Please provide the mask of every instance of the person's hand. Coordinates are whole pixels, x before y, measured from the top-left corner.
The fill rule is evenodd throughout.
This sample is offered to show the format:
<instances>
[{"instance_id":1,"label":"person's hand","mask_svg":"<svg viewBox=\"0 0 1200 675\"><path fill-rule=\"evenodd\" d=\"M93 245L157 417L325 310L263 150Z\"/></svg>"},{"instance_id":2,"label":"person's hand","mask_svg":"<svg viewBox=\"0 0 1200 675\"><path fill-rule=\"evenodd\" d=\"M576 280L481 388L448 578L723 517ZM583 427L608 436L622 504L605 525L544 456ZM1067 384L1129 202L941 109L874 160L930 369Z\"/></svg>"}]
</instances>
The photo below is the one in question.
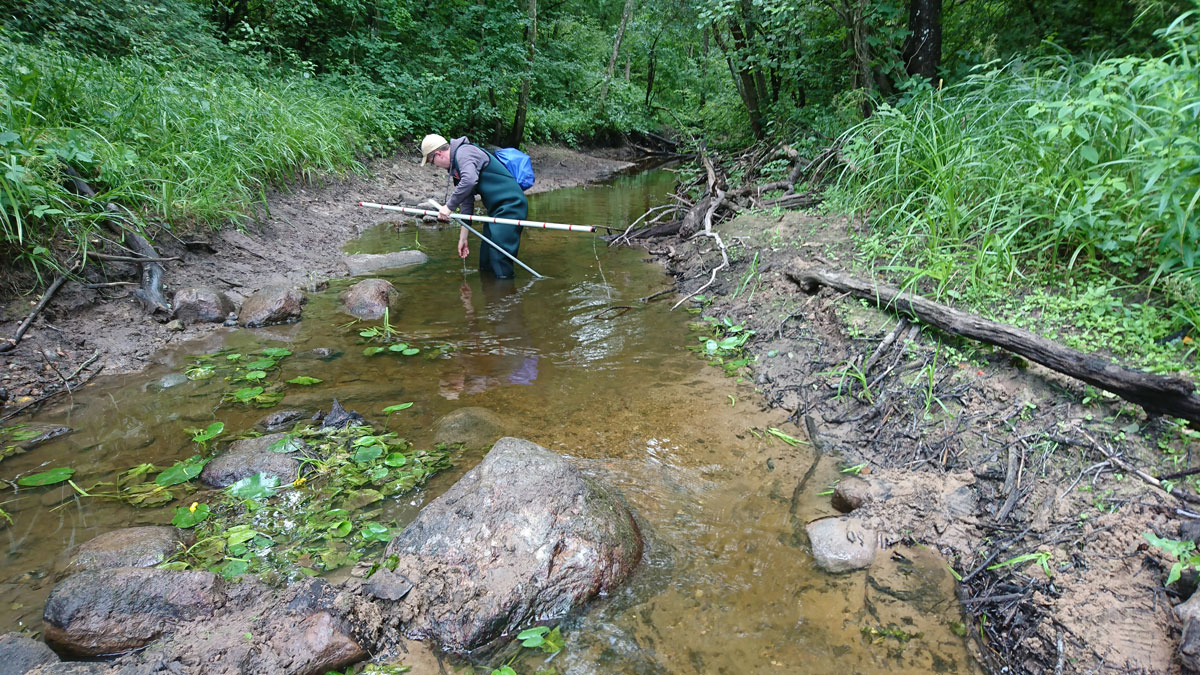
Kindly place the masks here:
<instances>
[{"instance_id":1,"label":"person's hand","mask_svg":"<svg viewBox=\"0 0 1200 675\"><path fill-rule=\"evenodd\" d=\"M457 249L459 254L460 258L467 258L469 254L469 248L467 239L463 237L459 240Z\"/></svg>"},{"instance_id":2,"label":"person's hand","mask_svg":"<svg viewBox=\"0 0 1200 675\"><path fill-rule=\"evenodd\" d=\"M450 220L451 211L444 204L438 208L438 218L440 221L447 222Z\"/></svg>"}]
</instances>

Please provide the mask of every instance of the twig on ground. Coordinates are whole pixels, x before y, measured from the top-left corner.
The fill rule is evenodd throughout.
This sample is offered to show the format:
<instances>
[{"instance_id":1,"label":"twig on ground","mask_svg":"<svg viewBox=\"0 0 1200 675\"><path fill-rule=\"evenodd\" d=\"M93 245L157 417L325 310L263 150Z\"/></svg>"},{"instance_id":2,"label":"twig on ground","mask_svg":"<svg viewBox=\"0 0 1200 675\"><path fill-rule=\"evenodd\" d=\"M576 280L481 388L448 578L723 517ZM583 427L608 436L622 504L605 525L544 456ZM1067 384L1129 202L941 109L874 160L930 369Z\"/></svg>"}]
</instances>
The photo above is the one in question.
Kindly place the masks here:
<instances>
[{"instance_id":1,"label":"twig on ground","mask_svg":"<svg viewBox=\"0 0 1200 675\"><path fill-rule=\"evenodd\" d=\"M59 289L68 278L65 274L59 276L47 289L43 294L41 299L27 317L18 328L13 337L5 339L5 344L0 344L0 353L4 353L15 349L34 320L37 316L44 308L50 299Z\"/></svg>"}]
</instances>

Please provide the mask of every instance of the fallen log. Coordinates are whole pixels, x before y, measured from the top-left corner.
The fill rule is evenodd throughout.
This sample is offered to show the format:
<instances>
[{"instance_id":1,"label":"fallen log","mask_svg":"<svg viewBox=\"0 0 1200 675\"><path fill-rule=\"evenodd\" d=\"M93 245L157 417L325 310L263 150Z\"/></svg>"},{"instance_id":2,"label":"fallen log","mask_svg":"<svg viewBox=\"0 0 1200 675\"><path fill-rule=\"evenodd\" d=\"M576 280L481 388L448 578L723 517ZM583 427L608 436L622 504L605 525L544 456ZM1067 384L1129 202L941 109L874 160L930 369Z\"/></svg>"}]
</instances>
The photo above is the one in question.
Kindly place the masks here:
<instances>
[{"instance_id":1,"label":"fallen log","mask_svg":"<svg viewBox=\"0 0 1200 675\"><path fill-rule=\"evenodd\" d=\"M881 307L912 317L946 332L1007 349L1037 363L1105 390L1141 407L1148 413L1179 417L1200 425L1200 395L1195 394L1196 384L1184 378L1159 376L1112 363L1101 357L1071 349L1025 330L979 317L886 285L825 270L802 269L792 264L785 274L806 293L815 293L819 286L826 286L870 301Z\"/></svg>"}]
</instances>

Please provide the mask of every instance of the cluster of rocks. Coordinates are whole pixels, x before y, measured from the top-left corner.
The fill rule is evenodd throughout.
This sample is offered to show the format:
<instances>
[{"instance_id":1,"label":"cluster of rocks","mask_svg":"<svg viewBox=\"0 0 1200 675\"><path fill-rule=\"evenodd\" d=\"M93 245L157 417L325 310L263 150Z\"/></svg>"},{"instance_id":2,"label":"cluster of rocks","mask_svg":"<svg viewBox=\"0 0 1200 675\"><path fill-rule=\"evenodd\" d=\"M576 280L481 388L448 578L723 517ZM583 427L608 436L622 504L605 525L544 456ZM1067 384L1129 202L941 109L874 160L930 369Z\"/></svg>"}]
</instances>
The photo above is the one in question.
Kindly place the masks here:
<instances>
[{"instance_id":1,"label":"cluster of rocks","mask_svg":"<svg viewBox=\"0 0 1200 675\"><path fill-rule=\"evenodd\" d=\"M501 437L482 460L390 542L376 573L334 585L315 578L277 590L251 579L231 583L208 571L154 568L188 544L187 534L171 527L139 527L107 533L77 548L47 601L43 629L45 644L11 633L0 638L0 659L8 673L272 672L321 674L387 651L403 635L423 637L448 650L476 650L535 622L560 617L598 594L608 593L628 578L642 557L643 541L637 523L619 494L581 475L567 459L528 441ZM295 480L294 448L282 453L268 450L282 434L237 443L207 466L201 480L215 486L231 483L240 475L264 471ZM493 421L486 415L466 414L486 421L477 426L460 421L456 428L475 431ZM116 656L113 661L59 661L60 657Z\"/></svg>"},{"instance_id":2,"label":"cluster of rocks","mask_svg":"<svg viewBox=\"0 0 1200 675\"><path fill-rule=\"evenodd\" d=\"M838 573L868 568L874 562L878 547L877 532L852 515L853 511L876 498L877 493L867 481L857 477L849 477L838 482L830 502L839 512L850 515L823 518L807 523L806 528L812 554L817 565L827 572Z\"/></svg>"},{"instance_id":3,"label":"cluster of rocks","mask_svg":"<svg viewBox=\"0 0 1200 675\"><path fill-rule=\"evenodd\" d=\"M172 322L167 325L170 329L181 330L186 326L201 323L221 323L251 328L294 322L300 320L307 297L297 288L281 285L270 285L256 291L244 299L239 308L228 294L208 287L188 287L176 291L172 299L174 313ZM373 278L355 284L341 294L342 311L360 319L373 320L381 318L388 307L395 307L401 295L389 281ZM386 270L391 270L423 264L429 259L422 251L398 251L382 254L359 254L345 256L343 261L350 276L363 276Z\"/></svg>"}]
</instances>

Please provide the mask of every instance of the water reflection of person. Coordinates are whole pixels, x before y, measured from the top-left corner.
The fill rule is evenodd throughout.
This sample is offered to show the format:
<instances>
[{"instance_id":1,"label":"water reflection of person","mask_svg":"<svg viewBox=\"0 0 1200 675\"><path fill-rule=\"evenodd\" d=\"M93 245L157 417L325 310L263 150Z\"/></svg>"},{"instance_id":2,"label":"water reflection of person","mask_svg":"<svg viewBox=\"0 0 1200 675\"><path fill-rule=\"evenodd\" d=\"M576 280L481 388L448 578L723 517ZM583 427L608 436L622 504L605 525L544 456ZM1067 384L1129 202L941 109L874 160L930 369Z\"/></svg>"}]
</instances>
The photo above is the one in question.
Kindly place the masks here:
<instances>
[{"instance_id":1,"label":"water reflection of person","mask_svg":"<svg viewBox=\"0 0 1200 675\"><path fill-rule=\"evenodd\" d=\"M538 376L539 357L527 328L520 291L513 280L479 276L485 300L483 315L495 336L495 348L465 348L456 353L454 365L439 381L439 393L448 400L456 400L462 395L478 394L504 385L532 385ZM463 304L468 332L476 334L487 328L479 326L471 286L465 279L460 288L460 298Z\"/></svg>"}]
</instances>

